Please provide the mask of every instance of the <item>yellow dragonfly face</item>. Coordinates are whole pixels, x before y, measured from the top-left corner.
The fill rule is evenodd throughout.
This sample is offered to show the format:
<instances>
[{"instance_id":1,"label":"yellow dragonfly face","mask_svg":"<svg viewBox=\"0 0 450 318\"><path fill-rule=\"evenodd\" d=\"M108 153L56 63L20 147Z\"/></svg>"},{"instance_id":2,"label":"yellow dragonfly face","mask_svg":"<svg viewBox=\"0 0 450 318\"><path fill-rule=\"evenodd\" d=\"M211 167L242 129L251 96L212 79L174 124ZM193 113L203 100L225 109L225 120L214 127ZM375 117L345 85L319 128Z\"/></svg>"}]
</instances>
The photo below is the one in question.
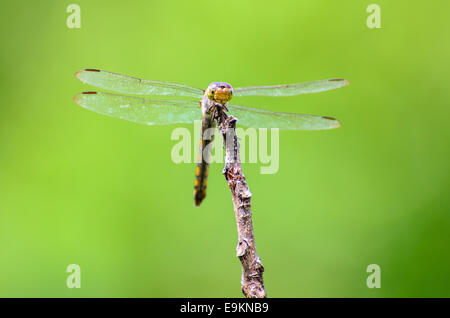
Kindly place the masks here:
<instances>
[{"instance_id":1,"label":"yellow dragonfly face","mask_svg":"<svg viewBox=\"0 0 450 318\"><path fill-rule=\"evenodd\" d=\"M208 87L206 91L205 92L206 95L211 101L216 102L222 104L226 104L232 98L233 94L233 90L231 85L227 83L223 82L212 82Z\"/></svg>"}]
</instances>

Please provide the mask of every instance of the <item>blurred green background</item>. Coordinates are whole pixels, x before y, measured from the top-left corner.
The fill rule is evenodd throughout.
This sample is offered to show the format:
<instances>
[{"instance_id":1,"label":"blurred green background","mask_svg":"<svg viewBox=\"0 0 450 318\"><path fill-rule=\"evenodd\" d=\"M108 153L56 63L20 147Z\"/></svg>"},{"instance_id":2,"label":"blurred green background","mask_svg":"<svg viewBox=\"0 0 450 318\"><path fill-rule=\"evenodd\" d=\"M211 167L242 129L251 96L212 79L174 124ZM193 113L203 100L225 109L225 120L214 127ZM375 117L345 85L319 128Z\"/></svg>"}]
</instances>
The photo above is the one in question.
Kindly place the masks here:
<instances>
[{"instance_id":1,"label":"blurred green background","mask_svg":"<svg viewBox=\"0 0 450 318\"><path fill-rule=\"evenodd\" d=\"M280 170L274 175L259 174L260 164L245 164L243 169L253 195L253 211L257 250L265 267L265 285L269 297L450 297L450 246L449 97L450 45L449 2L377 1L381 8L382 29L369 29L366 24L368 1L126 1L77 1L81 8L81 29L69 29L66 25L68 1L10 1L2 4L1 32L0 181L0 297L240 297L240 264L235 255L237 236L231 196L221 171L223 164L211 165L207 198L200 208L193 208L194 164L174 164L169 156L176 142L169 138L175 126L148 127L95 114L73 104L72 97L80 91L95 89L78 81L72 74L81 68L97 68L148 79L177 82L205 89L211 81L226 81L236 87L288 83L338 77L350 79L351 86L323 93L284 98L256 97L239 99L239 103L273 110L328 115L340 119L344 125L338 130L309 132L280 131ZM81 289L66 288L66 267L73 263L81 265ZM368 264L381 265L381 289L369 289L366 285Z\"/></svg>"}]
</instances>

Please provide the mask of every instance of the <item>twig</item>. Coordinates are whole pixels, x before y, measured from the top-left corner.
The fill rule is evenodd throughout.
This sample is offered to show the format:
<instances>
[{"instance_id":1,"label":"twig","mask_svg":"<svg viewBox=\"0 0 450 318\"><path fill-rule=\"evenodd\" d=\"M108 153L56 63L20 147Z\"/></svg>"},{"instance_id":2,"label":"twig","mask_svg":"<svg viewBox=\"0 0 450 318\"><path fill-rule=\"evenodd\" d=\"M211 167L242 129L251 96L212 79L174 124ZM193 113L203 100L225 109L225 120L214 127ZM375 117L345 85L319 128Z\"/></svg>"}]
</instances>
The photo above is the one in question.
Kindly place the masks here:
<instances>
[{"instance_id":1,"label":"twig","mask_svg":"<svg viewBox=\"0 0 450 318\"><path fill-rule=\"evenodd\" d=\"M238 120L232 116L227 116L223 111L219 111L216 117L219 130L222 134L224 143L225 153L225 164L223 173L227 181L232 194L233 201L238 234L238 244L236 248L236 253L242 265L242 272L241 285L243 294L248 298L266 298L266 293L263 282L263 273L264 269L255 247L251 208L251 194L242 171L238 138L235 133L236 121Z\"/></svg>"}]
</instances>

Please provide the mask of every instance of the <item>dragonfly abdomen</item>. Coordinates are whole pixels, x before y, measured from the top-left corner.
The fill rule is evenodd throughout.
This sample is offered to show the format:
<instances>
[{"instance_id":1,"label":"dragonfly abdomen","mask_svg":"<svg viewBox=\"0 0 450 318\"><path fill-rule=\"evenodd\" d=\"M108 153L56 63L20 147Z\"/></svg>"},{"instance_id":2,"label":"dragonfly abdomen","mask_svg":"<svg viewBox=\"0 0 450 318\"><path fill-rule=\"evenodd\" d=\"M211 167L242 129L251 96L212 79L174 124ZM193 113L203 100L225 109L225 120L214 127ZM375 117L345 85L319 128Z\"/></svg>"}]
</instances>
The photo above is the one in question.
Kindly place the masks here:
<instances>
[{"instance_id":1,"label":"dragonfly abdomen","mask_svg":"<svg viewBox=\"0 0 450 318\"><path fill-rule=\"evenodd\" d=\"M200 141L200 146L196 170L196 175L194 187L194 198L195 206L199 206L203 200L206 196L206 191L208 174L209 170L209 164L211 156L211 150L212 143L214 139L214 128L215 126L210 114L204 114L202 121L202 137Z\"/></svg>"},{"instance_id":2,"label":"dragonfly abdomen","mask_svg":"<svg viewBox=\"0 0 450 318\"><path fill-rule=\"evenodd\" d=\"M195 205L198 207L206 196L207 181L209 170L209 163L210 155L209 151L204 151L214 139L212 135L209 140L201 139L201 144L198 161L196 169L196 175L194 187L194 197ZM207 158L204 157L207 156Z\"/></svg>"},{"instance_id":3,"label":"dragonfly abdomen","mask_svg":"<svg viewBox=\"0 0 450 318\"><path fill-rule=\"evenodd\" d=\"M196 171L196 177L194 187L194 201L196 206L200 206L201 203L206 196L206 191L208 174L209 170L209 164L203 161L203 162L197 164Z\"/></svg>"}]
</instances>

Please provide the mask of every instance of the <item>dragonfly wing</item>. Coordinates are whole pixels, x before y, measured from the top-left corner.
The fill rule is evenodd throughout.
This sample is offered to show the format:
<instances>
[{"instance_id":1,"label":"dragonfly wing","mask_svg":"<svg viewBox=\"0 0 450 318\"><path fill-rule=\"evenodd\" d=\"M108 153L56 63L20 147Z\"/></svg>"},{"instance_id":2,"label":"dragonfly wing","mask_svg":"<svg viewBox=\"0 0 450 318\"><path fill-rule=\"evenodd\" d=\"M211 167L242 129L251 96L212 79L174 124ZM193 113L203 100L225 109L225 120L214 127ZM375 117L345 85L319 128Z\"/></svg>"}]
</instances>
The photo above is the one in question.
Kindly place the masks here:
<instances>
[{"instance_id":1,"label":"dragonfly wing","mask_svg":"<svg viewBox=\"0 0 450 318\"><path fill-rule=\"evenodd\" d=\"M259 128L274 128L294 130L320 130L337 128L341 126L340 122L334 118L325 116L291 113L275 112L259 109L233 105L229 105L228 108L231 114L238 119L238 124L248 127Z\"/></svg>"},{"instance_id":2,"label":"dragonfly wing","mask_svg":"<svg viewBox=\"0 0 450 318\"><path fill-rule=\"evenodd\" d=\"M105 71L94 69L85 69L74 73L76 77L83 82L99 88L126 94L147 95L158 95L183 96L197 98L201 98L203 94L203 91L199 89L180 84L166 82L146 80L127 76Z\"/></svg>"},{"instance_id":3,"label":"dragonfly wing","mask_svg":"<svg viewBox=\"0 0 450 318\"><path fill-rule=\"evenodd\" d=\"M194 120L199 119L201 114L198 102L178 100L165 100L149 99L97 92L83 92L74 97L75 103L89 110L105 115L143 124L152 125L162 125L178 123L193 123Z\"/></svg>"},{"instance_id":4,"label":"dragonfly wing","mask_svg":"<svg viewBox=\"0 0 450 318\"><path fill-rule=\"evenodd\" d=\"M343 79L330 79L326 80L322 80L316 81L282 85L268 86L243 87L234 89L234 96L253 96L257 95L266 96L292 96L301 94L312 93L320 92L330 90L342 87L350 84L349 80Z\"/></svg>"}]
</instances>

